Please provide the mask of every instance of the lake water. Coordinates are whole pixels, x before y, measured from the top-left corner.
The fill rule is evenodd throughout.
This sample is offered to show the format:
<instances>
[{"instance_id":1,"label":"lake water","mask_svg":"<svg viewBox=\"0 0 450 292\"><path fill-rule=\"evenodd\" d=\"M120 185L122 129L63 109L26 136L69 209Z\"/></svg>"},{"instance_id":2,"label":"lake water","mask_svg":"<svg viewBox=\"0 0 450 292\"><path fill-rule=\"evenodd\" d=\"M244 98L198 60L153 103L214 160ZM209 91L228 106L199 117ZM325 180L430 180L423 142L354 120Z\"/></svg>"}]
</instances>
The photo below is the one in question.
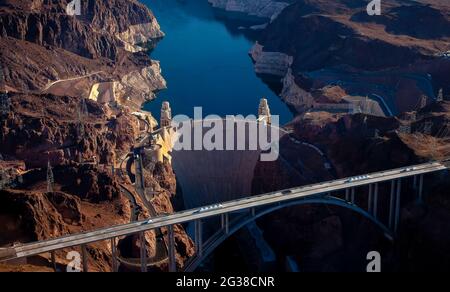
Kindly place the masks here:
<instances>
[{"instance_id":1,"label":"lake water","mask_svg":"<svg viewBox=\"0 0 450 292\"><path fill-rule=\"evenodd\" d=\"M162 101L169 101L174 115L181 114L193 117L193 108L199 106L203 107L203 115L215 114L220 116L241 114L245 116L251 114L257 115L259 102L262 97L267 97L273 115L279 115L282 125L292 119L292 114L288 108L272 90L260 79L256 75L253 68L253 64L248 52L254 43L223 20L218 18L215 11L206 0L145 0L144 2L153 12L157 18L166 36L151 53L152 59L159 60L163 71L163 75L168 84L168 89L159 93L157 99L145 105L145 109L150 111L159 119L161 105Z\"/></svg>"}]
</instances>

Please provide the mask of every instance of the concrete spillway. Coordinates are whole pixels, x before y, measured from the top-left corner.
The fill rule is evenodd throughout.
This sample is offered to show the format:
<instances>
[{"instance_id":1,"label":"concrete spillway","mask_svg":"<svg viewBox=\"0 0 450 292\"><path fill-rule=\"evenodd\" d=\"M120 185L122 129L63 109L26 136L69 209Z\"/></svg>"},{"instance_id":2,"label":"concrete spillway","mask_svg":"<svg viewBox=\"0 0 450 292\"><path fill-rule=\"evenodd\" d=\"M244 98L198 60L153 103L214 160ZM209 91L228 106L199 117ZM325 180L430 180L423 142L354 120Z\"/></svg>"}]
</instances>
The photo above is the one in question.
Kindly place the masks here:
<instances>
[{"instance_id":1,"label":"concrete spillway","mask_svg":"<svg viewBox=\"0 0 450 292\"><path fill-rule=\"evenodd\" d=\"M265 125L261 126L256 120L251 122L240 119L220 119L215 122L223 122L223 127L218 129L216 133L223 136L215 139L223 139L223 145L230 145L230 140L235 149L244 149L236 146L245 144L245 150L224 150L206 150L204 144L201 150L173 150L172 155L172 163L178 182L182 189L186 208L193 208L239 198L251 195L251 190L255 167L267 150L260 142L255 149L253 144L267 132L268 141L276 141L282 134L279 128ZM195 130L199 122L189 122L191 133L187 133L187 139L191 139L191 149L195 148L194 141L195 136L205 138L211 137L208 132L211 128L202 127L199 131ZM272 149L277 151L275 143L272 143ZM258 128L258 133L255 137L255 128Z\"/></svg>"}]
</instances>

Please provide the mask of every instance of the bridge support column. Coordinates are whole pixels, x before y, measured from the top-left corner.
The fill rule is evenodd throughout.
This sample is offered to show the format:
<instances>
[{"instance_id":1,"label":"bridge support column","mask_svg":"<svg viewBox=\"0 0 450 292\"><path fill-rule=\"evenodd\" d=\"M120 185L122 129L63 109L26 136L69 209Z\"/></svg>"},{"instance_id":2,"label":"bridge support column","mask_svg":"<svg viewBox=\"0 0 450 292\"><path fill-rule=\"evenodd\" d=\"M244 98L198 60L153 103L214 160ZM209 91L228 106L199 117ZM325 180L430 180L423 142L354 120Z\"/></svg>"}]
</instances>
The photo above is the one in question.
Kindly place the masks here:
<instances>
[{"instance_id":1,"label":"bridge support column","mask_svg":"<svg viewBox=\"0 0 450 292\"><path fill-rule=\"evenodd\" d=\"M82 258L83 272L85 273L89 272L88 269L88 261L87 254L86 245L83 244L81 247L82 253Z\"/></svg>"},{"instance_id":2,"label":"bridge support column","mask_svg":"<svg viewBox=\"0 0 450 292\"><path fill-rule=\"evenodd\" d=\"M116 239L117 238L111 238L111 242L112 260L112 272L118 272L117 254Z\"/></svg>"},{"instance_id":3,"label":"bridge support column","mask_svg":"<svg viewBox=\"0 0 450 292\"><path fill-rule=\"evenodd\" d=\"M347 202L351 201L350 200L350 189L346 189L345 200Z\"/></svg>"},{"instance_id":4,"label":"bridge support column","mask_svg":"<svg viewBox=\"0 0 450 292\"><path fill-rule=\"evenodd\" d=\"M256 216L256 208L251 208L251 216L254 217Z\"/></svg>"},{"instance_id":5,"label":"bridge support column","mask_svg":"<svg viewBox=\"0 0 450 292\"><path fill-rule=\"evenodd\" d=\"M196 220L195 223L195 239L196 251L199 256L201 256L203 255L203 251L202 232L202 224L201 220Z\"/></svg>"},{"instance_id":6,"label":"bridge support column","mask_svg":"<svg viewBox=\"0 0 450 292\"><path fill-rule=\"evenodd\" d=\"M57 269L56 262L56 258L55 251L52 251L51 253L51 257L52 265L54 272L58 272Z\"/></svg>"},{"instance_id":7,"label":"bridge support column","mask_svg":"<svg viewBox=\"0 0 450 292\"><path fill-rule=\"evenodd\" d=\"M378 203L379 189L379 185L377 182L375 185L374 195L374 199L373 214L375 219L378 219Z\"/></svg>"},{"instance_id":8,"label":"bridge support column","mask_svg":"<svg viewBox=\"0 0 450 292\"><path fill-rule=\"evenodd\" d=\"M416 191L417 187L417 176L414 176L413 179L413 187Z\"/></svg>"},{"instance_id":9,"label":"bridge support column","mask_svg":"<svg viewBox=\"0 0 450 292\"><path fill-rule=\"evenodd\" d=\"M368 206L368 210L369 214L373 214L373 185L371 185L373 184L369 185L369 189Z\"/></svg>"},{"instance_id":10,"label":"bridge support column","mask_svg":"<svg viewBox=\"0 0 450 292\"><path fill-rule=\"evenodd\" d=\"M139 235L140 243L140 254L141 268L141 272L146 273L147 271L147 258L146 245L145 236L145 232L141 232Z\"/></svg>"},{"instance_id":11,"label":"bridge support column","mask_svg":"<svg viewBox=\"0 0 450 292\"><path fill-rule=\"evenodd\" d=\"M354 204L355 204L356 199L355 196L355 190L356 192L355 188L352 188L351 191L351 203Z\"/></svg>"},{"instance_id":12,"label":"bridge support column","mask_svg":"<svg viewBox=\"0 0 450 292\"><path fill-rule=\"evenodd\" d=\"M176 272L176 260L175 245L174 230L173 225L168 226L169 238L169 272Z\"/></svg>"},{"instance_id":13,"label":"bridge support column","mask_svg":"<svg viewBox=\"0 0 450 292\"><path fill-rule=\"evenodd\" d=\"M419 181L418 198L419 203L422 203L423 201L423 189L424 179L424 175L422 175L424 174L420 175Z\"/></svg>"},{"instance_id":14,"label":"bridge support column","mask_svg":"<svg viewBox=\"0 0 450 292\"><path fill-rule=\"evenodd\" d=\"M389 229L392 230L393 228L394 213L395 195L395 191L396 181L392 179L391 184L390 202L389 213Z\"/></svg>"},{"instance_id":15,"label":"bridge support column","mask_svg":"<svg viewBox=\"0 0 450 292\"><path fill-rule=\"evenodd\" d=\"M229 217L228 213L226 214L222 214L221 217L221 225L222 229L226 230L225 231L225 234L228 234L229 232Z\"/></svg>"},{"instance_id":16,"label":"bridge support column","mask_svg":"<svg viewBox=\"0 0 450 292\"><path fill-rule=\"evenodd\" d=\"M395 234L398 230L398 229L400 221L401 200L401 183L402 183L401 179L398 179L397 182L397 187L396 204L395 221L394 230Z\"/></svg>"}]
</instances>

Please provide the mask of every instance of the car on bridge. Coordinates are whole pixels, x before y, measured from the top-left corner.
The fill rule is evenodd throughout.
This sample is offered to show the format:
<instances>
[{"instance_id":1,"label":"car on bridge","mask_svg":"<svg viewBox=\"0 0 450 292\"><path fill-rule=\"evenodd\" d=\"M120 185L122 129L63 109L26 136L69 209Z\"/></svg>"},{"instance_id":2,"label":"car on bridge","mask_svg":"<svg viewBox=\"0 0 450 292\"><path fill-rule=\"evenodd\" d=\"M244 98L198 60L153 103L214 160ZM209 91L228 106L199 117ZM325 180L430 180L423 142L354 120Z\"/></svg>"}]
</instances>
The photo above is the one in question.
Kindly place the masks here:
<instances>
[{"instance_id":1,"label":"car on bridge","mask_svg":"<svg viewBox=\"0 0 450 292\"><path fill-rule=\"evenodd\" d=\"M291 190L284 190L286 191L282 191L281 194L284 195L288 195L293 193L293 191Z\"/></svg>"},{"instance_id":2,"label":"car on bridge","mask_svg":"<svg viewBox=\"0 0 450 292\"><path fill-rule=\"evenodd\" d=\"M361 175L363 176L358 176L350 178L347 181L347 183L350 183L360 181L366 180L372 178L368 175Z\"/></svg>"},{"instance_id":3,"label":"car on bridge","mask_svg":"<svg viewBox=\"0 0 450 292\"><path fill-rule=\"evenodd\" d=\"M417 170L417 168L415 167L407 167L409 168L405 168L402 172L407 173L407 172L411 172Z\"/></svg>"},{"instance_id":4,"label":"car on bridge","mask_svg":"<svg viewBox=\"0 0 450 292\"><path fill-rule=\"evenodd\" d=\"M219 209L223 208L223 205L221 204L217 204L213 205L204 207L202 207L196 212L199 213L200 213L213 210Z\"/></svg>"}]
</instances>

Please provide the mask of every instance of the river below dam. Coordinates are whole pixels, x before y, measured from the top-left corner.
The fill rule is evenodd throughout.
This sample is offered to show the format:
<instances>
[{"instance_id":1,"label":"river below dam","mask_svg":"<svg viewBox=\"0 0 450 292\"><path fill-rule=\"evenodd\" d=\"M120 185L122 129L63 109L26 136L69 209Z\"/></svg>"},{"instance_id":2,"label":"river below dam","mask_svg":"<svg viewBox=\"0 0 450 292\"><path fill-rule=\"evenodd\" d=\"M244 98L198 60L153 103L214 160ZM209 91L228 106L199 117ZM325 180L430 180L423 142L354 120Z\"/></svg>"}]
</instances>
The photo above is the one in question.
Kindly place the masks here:
<instances>
[{"instance_id":1,"label":"river below dam","mask_svg":"<svg viewBox=\"0 0 450 292\"><path fill-rule=\"evenodd\" d=\"M252 61L248 53L254 42L236 29L239 25L218 17L217 12L206 0L201 1L197 0L186 1L176 0L144 0L143 2L153 11L166 35L151 53L152 58L161 62L163 76L167 81L168 89L160 92L157 99L146 104L144 109L151 111L158 120L162 101L169 101L174 115L181 114L193 117L193 107L202 107L204 116L212 114L221 116L232 115L257 115L259 102L262 97L267 97L273 115L279 115L281 124L289 122L292 118L292 114L288 108L274 92L255 74Z\"/></svg>"}]
</instances>

